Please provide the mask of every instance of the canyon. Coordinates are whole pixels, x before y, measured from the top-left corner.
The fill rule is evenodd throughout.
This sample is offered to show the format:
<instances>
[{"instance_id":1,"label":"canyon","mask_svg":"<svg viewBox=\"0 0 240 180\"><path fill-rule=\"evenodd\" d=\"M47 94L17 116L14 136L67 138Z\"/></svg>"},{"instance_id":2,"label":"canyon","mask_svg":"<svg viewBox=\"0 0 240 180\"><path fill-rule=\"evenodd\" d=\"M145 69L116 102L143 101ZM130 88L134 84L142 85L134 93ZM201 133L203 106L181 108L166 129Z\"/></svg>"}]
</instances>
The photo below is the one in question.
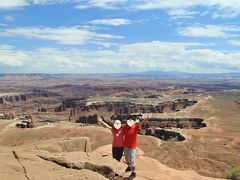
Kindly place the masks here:
<instances>
[{"instance_id":1,"label":"canyon","mask_svg":"<svg viewBox=\"0 0 240 180\"><path fill-rule=\"evenodd\" d=\"M144 78L104 77L79 77L75 75L49 75L27 76L1 78L0 91L0 156L3 161L0 162L0 179L57 179L124 179L129 175L123 172L126 167L123 159L120 163L111 158L111 145L112 135L103 122L109 120L113 122L118 119L124 124L128 119L139 120L149 114L153 114L148 122L143 125L138 132L137 171L139 175L137 179L147 180L150 172L154 180L161 178L174 180L181 179L202 179L225 178L228 171L232 168L240 164L239 147L240 147L239 134L239 91L231 90L236 80L186 80L179 81ZM148 168L152 162L154 168ZM115 172L120 177L114 177Z\"/></svg>"}]
</instances>

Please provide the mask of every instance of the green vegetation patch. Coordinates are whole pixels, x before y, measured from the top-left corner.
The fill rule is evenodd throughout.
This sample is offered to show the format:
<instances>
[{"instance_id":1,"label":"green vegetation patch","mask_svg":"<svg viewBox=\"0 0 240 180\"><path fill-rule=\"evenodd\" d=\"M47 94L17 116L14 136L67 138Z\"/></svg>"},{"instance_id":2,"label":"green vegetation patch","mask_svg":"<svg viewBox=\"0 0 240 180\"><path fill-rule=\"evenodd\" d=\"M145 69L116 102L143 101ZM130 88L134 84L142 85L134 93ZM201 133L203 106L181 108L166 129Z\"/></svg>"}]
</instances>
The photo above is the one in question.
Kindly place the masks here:
<instances>
[{"instance_id":1,"label":"green vegetation patch","mask_svg":"<svg viewBox=\"0 0 240 180\"><path fill-rule=\"evenodd\" d=\"M227 175L227 179L236 180L240 180L240 166L235 166L237 167L232 167L234 168L230 169Z\"/></svg>"}]
</instances>

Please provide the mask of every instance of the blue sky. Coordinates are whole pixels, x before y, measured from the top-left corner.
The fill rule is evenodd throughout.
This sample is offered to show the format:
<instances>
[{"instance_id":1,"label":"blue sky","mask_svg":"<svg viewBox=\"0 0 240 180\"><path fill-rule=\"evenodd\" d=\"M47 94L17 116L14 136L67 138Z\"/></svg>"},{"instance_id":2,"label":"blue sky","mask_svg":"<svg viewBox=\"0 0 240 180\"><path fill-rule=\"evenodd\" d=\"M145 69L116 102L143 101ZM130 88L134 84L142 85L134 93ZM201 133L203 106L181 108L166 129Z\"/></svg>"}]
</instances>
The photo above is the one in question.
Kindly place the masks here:
<instances>
[{"instance_id":1,"label":"blue sky","mask_svg":"<svg viewBox=\"0 0 240 180\"><path fill-rule=\"evenodd\" d=\"M240 20L240 0L194 0L190 1L176 0L165 1L161 0L49 0L0 0L0 73L104 73L137 72L150 70L207 73L240 72Z\"/></svg>"}]
</instances>

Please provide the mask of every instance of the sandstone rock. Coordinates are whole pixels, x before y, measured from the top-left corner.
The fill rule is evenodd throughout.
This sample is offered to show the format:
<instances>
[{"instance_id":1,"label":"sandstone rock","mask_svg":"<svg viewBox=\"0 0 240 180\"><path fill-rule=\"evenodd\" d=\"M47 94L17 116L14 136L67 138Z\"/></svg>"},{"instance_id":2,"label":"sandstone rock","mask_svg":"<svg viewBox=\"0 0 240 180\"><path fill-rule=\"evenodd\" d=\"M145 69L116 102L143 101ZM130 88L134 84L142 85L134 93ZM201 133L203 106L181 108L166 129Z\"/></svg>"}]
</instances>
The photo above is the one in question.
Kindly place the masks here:
<instances>
[{"instance_id":1,"label":"sandstone rock","mask_svg":"<svg viewBox=\"0 0 240 180\"><path fill-rule=\"evenodd\" d=\"M41 90L33 90L32 92L26 93L13 94L5 95L0 97L0 104L11 103L22 101L27 101L29 99L43 97L56 96L60 96L56 93L54 93Z\"/></svg>"},{"instance_id":2,"label":"sandstone rock","mask_svg":"<svg viewBox=\"0 0 240 180\"><path fill-rule=\"evenodd\" d=\"M34 148L38 150L44 150L52 153L61 152L69 152L80 151L85 152L89 152L93 151L91 149L90 139L87 137L74 137L72 138L63 138L48 140L42 141L36 144L34 144Z\"/></svg>"},{"instance_id":3,"label":"sandstone rock","mask_svg":"<svg viewBox=\"0 0 240 180\"><path fill-rule=\"evenodd\" d=\"M39 153L38 156L44 160L53 162L61 166L72 169L79 169L77 170L87 169L98 173L109 179L113 179L115 177L115 173L119 174L120 176L124 174L124 166L114 159L110 157L104 157L102 156L98 153L94 153L74 152L71 152L67 153L56 154L44 153Z\"/></svg>"},{"instance_id":4,"label":"sandstone rock","mask_svg":"<svg viewBox=\"0 0 240 180\"><path fill-rule=\"evenodd\" d=\"M16 123L16 127L23 128L33 128L34 127L33 120L32 119L29 119L25 120L21 120L20 122Z\"/></svg>"},{"instance_id":5,"label":"sandstone rock","mask_svg":"<svg viewBox=\"0 0 240 180\"><path fill-rule=\"evenodd\" d=\"M128 102L112 102L98 103L94 103L90 105L86 105L86 103L84 99L73 99L75 98L71 99L64 100L60 106L56 107L55 111L58 112L65 111L67 107L72 109L70 115L75 116L79 115L80 117L94 115L94 114L98 114L99 116L109 114L110 116L113 115L131 114L136 113L156 113L171 112L178 111L187 107L193 105L198 102L186 99L178 99L174 101L168 101L160 103L157 105L136 104Z\"/></svg>"},{"instance_id":6,"label":"sandstone rock","mask_svg":"<svg viewBox=\"0 0 240 180\"><path fill-rule=\"evenodd\" d=\"M154 127L167 128L189 128L198 129L204 127L206 127L206 125L207 124L203 123L204 119L198 118L152 118L147 122L146 126ZM144 129L144 126L143 127Z\"/></svg>"},{"instance_id":7,"label":"sandstone rock","mask_svg":"<svg viewBox=\"0 0 240 180\"><path fill-rule=\"evenodd\" d=\"M62 165L58 165L56 162L48 161L38 156L36 156L44 152L35 151L19 150L13 150L9 148L1 147L0 158L1 159L0 164L0 180L24 180L28 179L41 180L45 179L50 180L89 180L95 179L100 180L107 180L107 178L100 174L96 172L86 169L79 169L81 170L76 169L66 168ZM79 157L77 152L73 157L74 159L74 156ZM44 154L48 157L48 155L45 151ZM59 154L60 158L63 154Z\"/></svg>"}]
</instances>

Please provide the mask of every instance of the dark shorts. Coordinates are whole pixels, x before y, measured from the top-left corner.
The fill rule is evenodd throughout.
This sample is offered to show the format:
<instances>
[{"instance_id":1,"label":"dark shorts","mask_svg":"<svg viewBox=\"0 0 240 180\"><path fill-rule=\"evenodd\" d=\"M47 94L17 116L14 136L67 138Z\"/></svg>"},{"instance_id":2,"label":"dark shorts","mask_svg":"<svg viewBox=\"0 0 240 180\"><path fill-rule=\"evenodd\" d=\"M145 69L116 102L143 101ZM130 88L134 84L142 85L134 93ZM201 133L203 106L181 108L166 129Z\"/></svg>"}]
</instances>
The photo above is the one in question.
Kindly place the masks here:
<instances>
[{"instance_id":1,"label":"dark shorts","mask_svg":"<svg viewBox=\"0 0 240 180\"><path fill-rule=\"evenodd\" d=\"M112 152L113 158L119 161L120 161L123 155L123 152L124 148L122 147L112 147Z\"/></svg>"}]
</instances>

